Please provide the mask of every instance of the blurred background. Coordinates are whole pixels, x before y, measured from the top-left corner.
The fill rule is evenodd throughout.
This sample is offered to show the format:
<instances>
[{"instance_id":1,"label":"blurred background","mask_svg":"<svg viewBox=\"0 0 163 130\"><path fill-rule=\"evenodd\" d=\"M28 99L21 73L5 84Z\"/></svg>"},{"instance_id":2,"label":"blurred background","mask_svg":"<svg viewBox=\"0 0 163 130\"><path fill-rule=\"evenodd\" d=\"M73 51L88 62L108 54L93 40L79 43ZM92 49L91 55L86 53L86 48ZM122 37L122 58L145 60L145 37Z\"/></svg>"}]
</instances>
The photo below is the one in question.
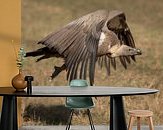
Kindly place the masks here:
<instances>
[{"instance_id":1,"label":"blurred background","mask_svg":"<svg viewBox=\"0 0 163 130\"><path fill-rule=\"evenodd\" d=\"M115 10L121 10L125 12L127 19L127 21L133 35L136 45L136 47L142 49L143 55L137 56L136 63L131 63L126 70L118 63L116 72L111 68L111 75L108 77L105 69L101 69L96 65L95 85L101 86L105 85L110 86L139 87L152 88L160 90L160 92L154 95L138 96L124 97L127 122L128 118L127 111L133 109L148 109L154 112L153 120L155 125L163 124L163 112L161 108L163 107L163 52L162 54L163 46L162 40L163 32L163 0L135 0L137 1L129 0L80 0L22 0L22 45L25 49L25 51L35 50L41 46L36 43L47 35L72 21L86 14L100 9ZM25 98L23 102L23 113L24 125L33 124L46 125L65 124L67 118L62 118L70 112L64 108L65 98L30 98ZM35 80L34 79L33 85L38 85L59 86L68 85L65 72L62 73L51 82L50 78L54 65L62 64L62 59L53 58L36 63L36 58L26 58L24 68L24 74L33 75ZM109 98L99 98L95 100L96 106L92 111L95 124L109 124ZM79 116L75 116L73 120L73 124L84 123L82 124L87 124L88 122L84 112Z\"/></svg>"}]
</instances>

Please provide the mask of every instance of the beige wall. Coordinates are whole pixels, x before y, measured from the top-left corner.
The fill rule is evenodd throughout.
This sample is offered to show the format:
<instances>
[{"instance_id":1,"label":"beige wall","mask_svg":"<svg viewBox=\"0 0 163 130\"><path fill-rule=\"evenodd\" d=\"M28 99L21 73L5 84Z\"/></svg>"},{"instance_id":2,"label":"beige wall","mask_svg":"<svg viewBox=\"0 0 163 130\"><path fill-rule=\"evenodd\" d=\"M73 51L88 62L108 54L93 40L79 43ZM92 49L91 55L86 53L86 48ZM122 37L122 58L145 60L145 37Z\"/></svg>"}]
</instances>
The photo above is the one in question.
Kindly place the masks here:
<instances>
[{"instance_id":1,"label":"beige wall","mask_svg":"<svg viewBox=\"0 0 163 130\"><path fill-rule=\"evenodd\" d=\"M6 86L10 85L11 78L17 73L17 71L15 59L15 55L14 50L12 45L12 41L13 39L15 43L18 50L20 44L21 30L21 0L0 0L0 60L1 58L0 67L0 86Z\"/></svg>"},{"instance_id":2,"label":"beige wall","mask_svg":"<svg viewBox=\"0 0 163 130\"><path fill-rule=\"evenodd\" d=\"M18 71L16 67L15 56L14 50L12 44L12 40L14 40L15 45L16 43L16 47L18 50L20 46L21 28L21 0L0 0L0 87L5 86L10 86L11 84L11 80L12 78L17 72ZM1 97L0 99L0 105L1 103ZM0 107L1 109L1 105Z\"/></svg>"}]
</instances>

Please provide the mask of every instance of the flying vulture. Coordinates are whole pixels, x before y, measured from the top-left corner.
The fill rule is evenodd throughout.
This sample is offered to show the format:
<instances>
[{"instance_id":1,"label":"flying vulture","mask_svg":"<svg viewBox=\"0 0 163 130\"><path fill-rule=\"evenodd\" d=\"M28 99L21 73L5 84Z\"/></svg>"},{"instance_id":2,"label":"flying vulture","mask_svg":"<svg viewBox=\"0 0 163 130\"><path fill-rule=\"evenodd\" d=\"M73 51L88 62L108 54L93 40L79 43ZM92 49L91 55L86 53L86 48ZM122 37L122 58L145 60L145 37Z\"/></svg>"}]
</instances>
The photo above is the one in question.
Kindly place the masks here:
<instances>
[{"instance_id":1,"label":"flying vulture","mask_svg":"<svg viewBox=\"0 0 163 130\"><path fill-rule=\"evenodd\" d=\"M79 18L71 22L63 27L57 31L51 33L37 43L44 45L43 47L38 49L34 51L28 52L26 53L26 57L33 56L41 56L36 60L38 61L52 57L64 58L64 64L59 67L54 65L54 71L51 76L52 79L56 77L61 71L66 70L67 72L67 80L72 81L70 80L75 79L79 78L82 79L86 79L88 75L91 86L94 84L95 66L96 62L106 67L107 73L109 76L110 72L110 65L116 70L116 62L114 58L119 57L121 63L126 69L128 64L132 61L131 60L135 61L135 55L141 55L141 50L136 48L134 42L133 37L127 24L126 19L124 12L116 10L110 12L105 10L99 10L94 12L93 12Z\"/></svg>"}]
</instances>

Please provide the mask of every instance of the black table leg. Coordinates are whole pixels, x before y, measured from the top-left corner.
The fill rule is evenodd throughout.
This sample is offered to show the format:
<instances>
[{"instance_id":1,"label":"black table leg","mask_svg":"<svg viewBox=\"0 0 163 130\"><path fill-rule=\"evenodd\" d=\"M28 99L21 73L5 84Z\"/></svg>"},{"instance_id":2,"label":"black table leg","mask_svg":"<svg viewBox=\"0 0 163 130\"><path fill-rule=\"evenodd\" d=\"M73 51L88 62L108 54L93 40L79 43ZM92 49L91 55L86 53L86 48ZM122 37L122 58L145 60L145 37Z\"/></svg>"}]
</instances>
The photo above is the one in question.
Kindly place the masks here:
<instances>
[{"instance_id":1,"label":"black table leg","mask_svg":"<svg viewBox=\"0 0 163 130\"><path fill-rule=\"evenodd\" d=\"M17 115L17 97L15 96L4 96L3 99L2 111L1 115L0 126L0 130L18 130Z\"/></svg>"},{"instance_id":2,"label":"black table leg","mask_svg":"<svg viewBox=\"0 0 163 130\"><path fill-rule=\"evenodd\" d=\"M125 116L123 103L123 99L122 96L111 96L110 101L110 130L127 130L127 128Z\"/></svg>"}]
</instances>

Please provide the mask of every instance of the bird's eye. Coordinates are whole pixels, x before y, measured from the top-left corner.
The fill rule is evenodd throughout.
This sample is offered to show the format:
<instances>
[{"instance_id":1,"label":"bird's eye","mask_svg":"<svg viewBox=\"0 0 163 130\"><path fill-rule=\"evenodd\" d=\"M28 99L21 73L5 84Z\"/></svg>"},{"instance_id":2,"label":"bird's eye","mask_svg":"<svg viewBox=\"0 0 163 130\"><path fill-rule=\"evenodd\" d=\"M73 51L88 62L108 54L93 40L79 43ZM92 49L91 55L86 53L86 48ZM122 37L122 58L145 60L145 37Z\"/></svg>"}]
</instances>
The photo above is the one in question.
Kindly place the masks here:
<instances>
[{"instance_id":1,"label":"bird's eye","mask_svg":"<svg viewBox=\"0 0 163 130\"><path fill-rule=\"evenodd\" d=\"M132 51L132 49L129 49L129 51Z\"/></svg>"}]
</instances>

